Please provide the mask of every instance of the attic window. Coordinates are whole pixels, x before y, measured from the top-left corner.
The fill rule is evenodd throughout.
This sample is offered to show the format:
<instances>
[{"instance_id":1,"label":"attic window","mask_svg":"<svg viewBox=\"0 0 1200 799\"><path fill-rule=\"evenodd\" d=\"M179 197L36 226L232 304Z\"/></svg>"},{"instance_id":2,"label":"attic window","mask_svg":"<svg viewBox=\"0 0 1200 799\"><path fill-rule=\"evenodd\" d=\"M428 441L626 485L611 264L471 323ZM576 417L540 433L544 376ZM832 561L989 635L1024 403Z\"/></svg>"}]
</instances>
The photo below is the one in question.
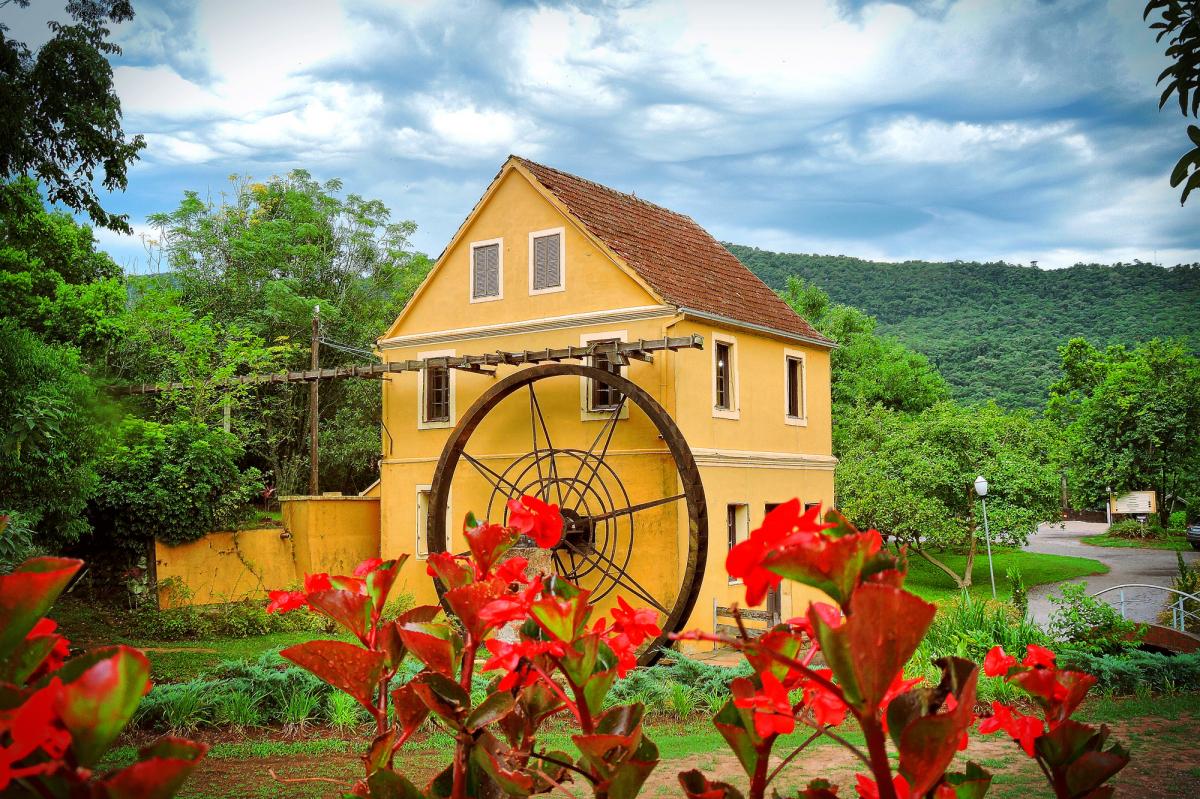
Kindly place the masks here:
<instances>
[{"instance_id":1,"label":"attic window","mask_svg":"<svg viewBox=\"0 0 1200 799\"><path fill-rule=\"evenodd\" d=\"M533 294L560 291L564 289L564 276L563 263L564 259L563 230L559 228L553 230L539 231L530 234L530 290Z\"/></svg>"},{"instance_id":2,"label":"attic window","mask_svg":"<svg viewBox=\"0 0 1200 799\"><path fill-rule=\"evenodd\" d=\"M471 268L471 301L501 299L502 268L501 239L472 243L471 250L472 263Z\"/></svg>"}]
</instances>

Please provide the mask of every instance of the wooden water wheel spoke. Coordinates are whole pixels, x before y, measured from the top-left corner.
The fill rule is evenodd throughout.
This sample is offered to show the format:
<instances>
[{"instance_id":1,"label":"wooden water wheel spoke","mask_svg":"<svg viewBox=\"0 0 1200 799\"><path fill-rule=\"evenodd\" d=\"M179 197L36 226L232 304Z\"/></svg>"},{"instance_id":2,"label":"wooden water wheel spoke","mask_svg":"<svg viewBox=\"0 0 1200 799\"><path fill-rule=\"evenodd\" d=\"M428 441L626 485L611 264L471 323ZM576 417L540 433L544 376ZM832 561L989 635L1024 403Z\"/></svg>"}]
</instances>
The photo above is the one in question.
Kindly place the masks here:
<instances>
[{"instance_id":1,"label":"wooden water wheel spoke","mask_svg":"<svg viewBox=\"0 0 1200 799\"><path fill-rule=\"evenodd\" d=\"M670 643L670 634L682 629L694 609L704 574L707 549L707 512L700 475L683 435L669 415L644 389L620 375L591 366L557 363L525 367L494 384L467 409L442 451L433 477L427 535L430 551L445 551L448 502L459 464L465 460L486 482L467 482L454 496L491 522L506 522L508 500L527 494L549 502L556 498L565 524L561 540L541 567L589 591L591 600L606 609L620 595L661 613L662 634L649 643L639 659L644 665L653 662ZM600 429L571 426L581 421L575 404L581 380L601 384L621 398L602 416ZM513 428L529 424L533 446L528 453L500 457L492 452ZM640 488L638 502L632 501L626 483L662 486L658 497ZM486 421L488 427L477 436L494 449L467 453L468 444ZM571 410L565 419L547 415L547 410L560 408L569 401ZM632 450L627 442L645 434L647 441ZM546 389L541 382L559 381ZM661 514L645 513L660 507Z\"/></svg>"},{"instance_id":2,"label":"wooden water wheel spoke","mask_svg":"<svg viewBox=\"0 0 1200 799\"><path fill-rule=\"evenodd\" d=\"M669 615L670 611L658 602L651 592L646 589L624 570L597 550L586 551L569 542L564 542L565 546L579 555L582 560L588 563L593 563L609 578L617 585L623 586L642 600L653 606L662 613ZM593 562L589 555L595 555L597 560ZM604 568L606 563L612 570Z\"/></svg>"},{"instance_id":3,"label":"wooden water wheel spoke","mask_svg":"<svg viewBox=\"0 0 1200 799\"><path fill-rule=\"evenodd\" d=\"M530 398L530 412L535 464L537 465L540 485L544 485L545 479L541 468L542 452L538 445L538 430L540 426L546 444L545 452L549 453L548 470L558 497L558 505L562 505L564 500L562 490L562 485L559 479L554 446L532 383L528 387ZM549 497L540 492L539 496L545 501L549 501Z\"/></svg>"},{"instance_id":4,"label":"wooden water wheel spoke","mask_svg":"<svg viewBox=\"0 0 1200 799\"><path fill-rule=\"evenodd\" d=\"M488 467L479 460L464 452L461 456L465 459L482 475L493 485L494 489L501 490L512 490L519 493L515 496L520 496L520 488L506 479L500 474ZM507 488L502 487L500 483L504 483Z\"/></svg>"},{"instance_id":5,"label":"wooden water wheel spoke","mask_svg":"<svg viewBox=\"0 0 1200 799\"><path fill-rule=\"evenodd\" d=\"M672 496L656 499L619 509L614 510L595 516L590 516L589 519L593 523L610 519L626 514L632 515L637 512L657 507L681 500L687 497L687 493L681 493Z\"/></svg>"}]
</instances>

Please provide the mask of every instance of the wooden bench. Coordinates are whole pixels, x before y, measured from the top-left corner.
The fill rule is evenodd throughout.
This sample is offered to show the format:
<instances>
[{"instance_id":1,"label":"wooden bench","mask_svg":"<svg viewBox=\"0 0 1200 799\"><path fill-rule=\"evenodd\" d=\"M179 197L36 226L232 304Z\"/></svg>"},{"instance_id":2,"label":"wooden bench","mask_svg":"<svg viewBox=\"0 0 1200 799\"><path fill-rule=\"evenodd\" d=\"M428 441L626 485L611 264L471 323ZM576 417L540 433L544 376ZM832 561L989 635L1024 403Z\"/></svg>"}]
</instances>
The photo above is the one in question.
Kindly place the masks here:
<instances>
[{"instance_id":1,"label":"wooden bench","mask_svg":"<svg viewBox=\"0 0 1200 799\"><path fill-rule=\"evenodd\" d=\"M741 617L747 633L751 637L758 637L782 621L778 615L768 610L739 609L738 613ZM717 634L738 637L740 633L732 608L718 605L714 598L714 630ZM721 619L728 619L730 623L722 623Z\"/></svg>"}]
</instances>

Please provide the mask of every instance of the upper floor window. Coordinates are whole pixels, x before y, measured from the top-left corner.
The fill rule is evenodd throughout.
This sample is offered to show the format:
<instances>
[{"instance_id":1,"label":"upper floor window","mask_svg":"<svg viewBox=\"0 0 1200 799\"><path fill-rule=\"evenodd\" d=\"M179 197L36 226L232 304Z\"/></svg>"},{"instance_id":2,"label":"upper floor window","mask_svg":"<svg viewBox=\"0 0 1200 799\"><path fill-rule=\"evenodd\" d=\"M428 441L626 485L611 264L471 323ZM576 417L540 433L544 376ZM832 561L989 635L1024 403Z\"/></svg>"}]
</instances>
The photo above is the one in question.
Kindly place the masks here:
<instances>
[{"instance_id":1,"label":"upper floor window","mask_svg":"<svg viewBox=\"0 0 1200 799\"><path fill-rule=\"evenodd\" d=\"M732 337L721 333L713 332L713 417L738 419L740 411L738 393L736 340Z\"/></svg>"},{"instance_id":2,"label":"upper floor window","mask_svg":"<svg viewBox=\"0 0 1200 799\"><path fill-rule=\"evenodd\" d=\"M450 420L450 368L438 366L425 369L424 400L424 421L429 422L446 422Z\"/></svg>"},{"instance_id":3,"label":"upper floor window","mask_svg":"<svg viewBox=\"0 0 1200 799\"><path fill-rule=\"evenodd\" d=\"M502 278L503 270L502 239L488 240L471 244L471 298L472 302L500 299L502 295Z\"/></svg>"},{"instance_id":4,"label":"upper floor window","mask_svg":"<svg viewBox=\"0 0 1200 799\"><path fill-rule=\"evenodd\" d=\"M790 424L805 424L807 419L806 394L806 361L803 353L787 350L785 354L785 420Z\"/></svg>"},{"instance_id":5,"label":"upper floor window","mask_svg":"<svg viewBox=\"0 0 1200 799\"><path fill-rule=\"evenodd\" d=\"M530 290L533 294L560 291L565 287L564 263L565 258L563 228L548 230L530 233Z\"/></svg>"}]
</instances>

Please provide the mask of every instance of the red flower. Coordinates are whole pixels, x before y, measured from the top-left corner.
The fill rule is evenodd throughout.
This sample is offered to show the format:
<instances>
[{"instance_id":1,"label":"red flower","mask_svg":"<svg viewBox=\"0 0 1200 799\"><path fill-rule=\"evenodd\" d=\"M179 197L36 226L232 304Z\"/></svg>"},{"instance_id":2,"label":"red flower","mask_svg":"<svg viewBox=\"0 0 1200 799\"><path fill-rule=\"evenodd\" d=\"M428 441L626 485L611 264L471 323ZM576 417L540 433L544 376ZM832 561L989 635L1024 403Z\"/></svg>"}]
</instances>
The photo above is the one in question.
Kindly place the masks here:
<instances>
[{"instance_id":1,"label":"red flower","mask_svg":"<svg viewBox=\"0 0 1200 799\"><path fill-rule=\"evenodd\" d=\"M740 683L740 690L734 690L734 704L739 708L753 708L755 729L759 736L766 737L775 734L789 734L795 729L795 719L787 690L772 672L767 671L761 674L762 689L754 690L749 680L742 677L734 683Z\"/></svg>"},{"instance_id":2,"label":"red flower","mask_svg":"<svg viewBox=\"0 0 1200 799\"><path fill-rule=\"evenodd\" d=\"M1050 650L1035 644L1029 644L1027 647L1027 654L1022 663L1024 666L1047 668L1051 669L1055 668L1055 654Z\"/></svg>"},{"instance_id":3,"label":"red flower","mask_svg":"<svg viewBox=\"0 0 1200 799\"><path fill-rule=\"evenodd\" d=\"M979 731L985 735L1002 730L1019 743L1028 756L1034 757L1034 746L1036 739L1044 734L1043 722L1035 717L1023 715L994 700L992 704L993 715L982 720L979 725Z\"/></svg>"},{"instance_id":4,"label":"red flower","mask_svg":"<svg viewBox=\"0 0 1200 799\"><path fill-rule=\"evenodd\" d=\"M558 544L563 534L563 520L558 506L546 503L534 497L526 495L517 500L509 500L508 505L510 526L533 539L537 546L544 548L552 548Z\"/></svg>"},{"instance_id":5,"label":"red flower","mask_svg":"<svg viewBox=\"0 0 1200 799\"><path fill-rule=\"evenodd\" d=\"M508 690L518 684L529 684L537 675L530 670L530 661L539 656L548 655L560 657L566 653L562 643L557 641L539 641L521 640L515 644L492 638L484 643L492 656L482 667L483 671L502 669L507 673L498 685L498 690Z\"/></svg>"},{"instance_id":6,"label":"red flower","mask_svg":"<svg viewBox=\"0 0 1200 799\"><path fill-rule=\"evenodd\" d=\"M1096 678L1086 673L1071 671L1061 671L1054 668L1034 668L1015 675L1010 679L1036 698L1044 711L1045 718L1052 730L1068 718L1096 682Z\"/></svg>"},{"instance_id":7,"label":"red flower","mask_svg":"<svg viewBox=\"0 0 1200 799\"><path fill-rule=\"evenodd\" d=\"M373 572L384 562L381 558L370 558L363 561L354 569L353 574L356 577L364 577Z\"/></svg>"},{"instance_id":8,"label":"red flower","mask_svg":"<svg viewBox=\"0 0 1200 799\"><path fill-rule=\"evenodd\" d=\"M633 609L622 597L617 597L618 607L611 610L611 614L614 620L613 630L628 637L633 646L639 646L648 638L652 638L661 634L661 628L657 625L658 612L650 608Z\"/></svg>"},{"instance_id":9,"label":"red flower","mask_svg":"<svg viewBox=\"0 0 1200 799\"><path fill-rule=\"evenodd\" d=\"M495 599L485 605L479 610L478 618L487 627L499 627L510 622L523 621L528 617L530 607L542 588L541 577L539 574L525 590Z\"/></svg>"},{"instance_id":10,"label":"red flower","mask_svg":"<svg viewBox=\"0 0 1200 799\"><path fill-rule=\"evenodd\" d=\"M816 681L808 680L802 683L804 701L806 706L811 709L818 724L826 726L839 726L844 720L847 710L846 704L838 697ZM832 671L828 669L815 669L815 673L827 679L832 679Z\"/></svg>"},{"instance_id":11,"label":"red flower","mask_svg":"<svg viewBox=\"0 0 1200 799\"><path fill-rule=\"evenodd\" d=\"M62 724L57 707L62 700L63 686L59 677L53 677L47 685L34 693L20 706L0 717L0 729L4 729L11 737L11 745L0 748L0 789L5 789L11 780L56 770L71 743L71 736ZM39 750L51 760L22 766L16 764Z\"/></svg>"},{"instance_id":12,"label":"red flower","mask_svg":"<svg viewBox=\"0 0 1200 799\"><path fill-rule=\"evenodd\" d=\"M776 550L785 546L804 546L815 542L820 531L830 526L819 522L820 506L815 506L802 513L799 499L792 499L769 512L764 519L762 526L751 532L750 537L734 546L727 555L726 570L731 577L742 580L746 587L746 601L749 606L761 605L769 589L776 587L782 582L782 577L767 569L762 565L765 558Z\"/></svg>"},{"instance_id":13,"label":"red flower","mask_svg":"<svg viewBox=\"0 0 1200 799\"><path fill-rule=\"evenodd\" d=\"M882 713L883 728L886 733L888 729L886 710L891 701L897 697L907 692L911 688L922 681L921 676L904 681L902 672L898 672L894 677L886 692L880 701L880 709Z\"/></svg>"},{"instance_id":14,"label":"red flower","mask_svg":"<svg viewBox=\"0 0 1200 799\"><path fill-rule=\"evenodd\" d=\"M517 583L527 584L531 581L525 572L528 565L527 559L522 557L514 556L500 563L496 571L496 577L503 580L506 584Z\"/></svg>"},{"instance_id":15,"label":"red flower","mask_svg":"<svg viewBox=\"0 0 1200 799\"><path fill-rule=\"evenodd\" d=\"M627 635L619 634L608 640L608 644L617 657L617 669L619 678L623 678L633 669L637 667L637 658L634 645ZM597 625L598 631L602 633L603 618Z\"/></svg>"},{"instance_id":16,"label":"red flower","mask_svg":"<svg viewBox=\"0 0 1200 799\"><path fill-rule=\"evenodd\" d=\"M1000 646L995 646L986 654L983 664L983 668L985 675L992 677L998 677L1007 675L1008 671L1017 664L1017 660L1014 656L1006 655Z\"/></svg>"},{"instance_id":17,"label":"red flower","mask_svg":"<svg viewBox=\"0 0 1200 799\"><path fill-rule=\"evenodd\" d=\"M270 600L265 611L270 613L281 612L279 613L289 612L307 606L307 594L303 591L269 591Z\"/></svg>"},{"instance_id":18,"label":"red flower","mask_svg":"<svg viewBox=\"0 0 1200 799\"><path fill-rule=\"evenodd\" d=\"M304 589L305 593L314 593L322 591L332 590L330 578L327 573L306 574L304 582Z\"/></svg>"},{"instance_id":19,"label":"red flower","mask_svg":"<svg viewBox=\"0 0 1200 799\"><path fill-rule=\"evenodd\" d=\"M863 774L857 774L856 778L858 795L863 799L879 799L880 795L876 782ZM900 775L896 775L893 779L893 786L897 799L910 799L909 786L906 779Z\"/></svg>"},{"instance_id":20,"label":"red flower","mask_svg":"<svg viewBox=\"0 0 1200 799\"><path fill-rule=\"evenodd\" d=\"M447 589L458 588L473 582L474 573L470 566L463 563L463 559L448 552L429 553L427 564L427 575L438 578Z\"/></svg>"},{"instance_id":21,"label":"red flower","mask_svg":"<svg viewBox=\"0 0 1200 799\"><path fill-rule=\"evenodd\" d=\"M32 630L26 636L27 641L45 637L52 637L56 639L52 649L45 659L30 676L27 681L31 683L36 681L46 674L58 670L69 654L69 641L63 636L55 633L58 624L51 619L43 617L37 622Z\"/></svg>"}]
</instances>

